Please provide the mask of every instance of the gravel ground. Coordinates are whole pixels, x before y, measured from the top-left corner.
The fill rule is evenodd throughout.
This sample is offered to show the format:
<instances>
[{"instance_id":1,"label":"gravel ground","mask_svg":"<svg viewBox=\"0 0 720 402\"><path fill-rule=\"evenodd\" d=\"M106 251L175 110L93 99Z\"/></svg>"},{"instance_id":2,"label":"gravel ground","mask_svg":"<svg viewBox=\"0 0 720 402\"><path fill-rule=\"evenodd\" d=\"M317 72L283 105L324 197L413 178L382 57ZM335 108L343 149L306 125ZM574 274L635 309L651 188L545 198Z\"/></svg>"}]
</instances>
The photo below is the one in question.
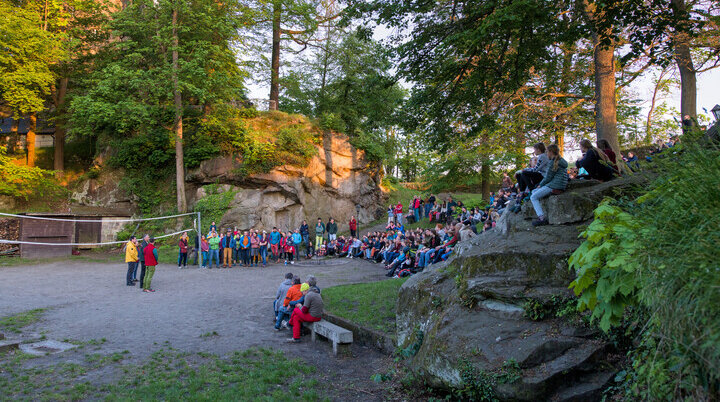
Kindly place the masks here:
<instances>
[{"instance_id":1,"label":"gravel ground","mask_svg":"<svg viewBox=\"0 0 720 402\"><path fill-rule=\"evenodd\" d=\"M141 360L162 347L166 341L179 351L196 352L203 351L222 355L252 347L277 348L292 357L298 357L318 367L318 375L324 380L338 385L332 399L383 399L383 391L369 379L371 375L380 371L389 363L389 359L372 349L353 344L353 357L336 358L332 356L332 345L323 341L312 344L306 335L302 344L288 344L285 340L291 336L288 331L276 332L272 326L272 299L286 272L290 271L304 278L309 274L315 275L321 288L342 284L367 282L384 279L382 267L357 260L330 260L324 265L305 264L292 266L274 265L266 267L201 270L195 268L181 269L169 264L159 264L153 279L154 293L143 293L139 287L125 286L126 263L58 262L0 268L0 316L6 316L37 308L48 308L40 321L24 330L26 334L43 332L49 339L86 341L104 338L103 354L129 350L135 361ZM342 394L342 389L363 391ZM201 336L215 331L220 336Z\"/></svg>"}]
</instances>

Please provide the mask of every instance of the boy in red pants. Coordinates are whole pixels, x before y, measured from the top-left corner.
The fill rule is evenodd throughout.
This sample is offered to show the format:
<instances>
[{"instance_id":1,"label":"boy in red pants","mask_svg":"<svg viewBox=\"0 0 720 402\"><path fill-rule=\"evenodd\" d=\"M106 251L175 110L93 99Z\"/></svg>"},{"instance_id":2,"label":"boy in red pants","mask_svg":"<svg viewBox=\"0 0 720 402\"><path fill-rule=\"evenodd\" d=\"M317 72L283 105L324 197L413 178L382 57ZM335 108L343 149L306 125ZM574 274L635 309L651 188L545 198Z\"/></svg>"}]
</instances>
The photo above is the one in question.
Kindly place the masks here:
<instances>
[{"instance_id":1,"label":"boy in red pants","mask_svg":"<svg viewBox=\"0 0 720 402\"><path fill-rule=\"evenodd\" d=\"M321 320L324 307L323 301L319 292L316 287L311 289L308 283L303 283L300 288L304 299L303 304L297 304L291 315L289 323L293 329L293 337L287 341L292 342L300 342L302 323L305 322L315 322Z\"/></svg>"}]
</instances>

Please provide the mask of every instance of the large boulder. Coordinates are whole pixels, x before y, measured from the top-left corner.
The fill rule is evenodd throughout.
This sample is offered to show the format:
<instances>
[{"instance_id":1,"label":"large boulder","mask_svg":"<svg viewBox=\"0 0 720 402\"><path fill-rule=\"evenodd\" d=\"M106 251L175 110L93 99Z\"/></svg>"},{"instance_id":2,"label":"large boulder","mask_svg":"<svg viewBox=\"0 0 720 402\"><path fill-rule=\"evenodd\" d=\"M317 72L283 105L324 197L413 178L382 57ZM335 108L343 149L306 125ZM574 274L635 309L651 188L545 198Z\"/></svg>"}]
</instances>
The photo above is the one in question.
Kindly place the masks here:
<instances>
[{"instance_id":1,"label":"large boulder","mask_svg":"<svg viewBox=\"0 0 720 402\"><path fill-rule=\"evenodd\" d=\"M71 194L70 201L74 204L82 206L102 207L117 210L126 211L131 214L137 211L136 197L120 187L120 182L124 175L123 169L103 169L97 177L79 181Z\"/></svg>"},{"instance_id":2,"label":"large boulder","mask_svg":"<svg viewBox=\"0 0 720 402\"><path fill-rule=\"evenodd\" d=\"M615 371L610 356L611 347L599 337L597 331L574 320L552 316L539 320L531 319L534 306L546 306L559 301L561 305L574 297L568 286L575 274L568 268L567 259L580 244L579 234L592 217L593 210L604 197L630 191L644 182L644 176L633 176L605 183L589 182L576 182L565 192L542 201L552 225L534 228L530 223L529 203L523 206L523 212L516 214L506 210L495 228L458 245L452 258L444 263L434 265L407 280L400 290L396 318L398 347L414 353L408 366L433 386L447 388L466 387L468 372L497 374L493 392L498 399L530 401L541 400L569 401L574 400L598 400ZM503 382L501 375L512 361L517 362L517 379Z\"/></svg>"},{"instance_id":3,"label":"large boulder","mask_svg":"<svg viewBox=\"0 0 720 402\"><path fill-rule=\"evenodd\" d=\"M317 217L322 217L325 221L331 216L341 223L347 222L354 214L361 223L374 221L381 212L382 196L379 186L379 172L367 162L363 152L350 145L345 136L326 132L322 146L317 147L318 152L305 167L285 165L279 166L266 173L243 175L241 158L230 156L217 158L203 162L199 168L189 172L187 177L190 203L194 202L206 195L203 186L213 183L223 183L219 190L236 192L227 212L219 224L237 226L242 229L277 227L281 229L296 228L305 218L312 224Z\"/></svg>"}]
</instances>

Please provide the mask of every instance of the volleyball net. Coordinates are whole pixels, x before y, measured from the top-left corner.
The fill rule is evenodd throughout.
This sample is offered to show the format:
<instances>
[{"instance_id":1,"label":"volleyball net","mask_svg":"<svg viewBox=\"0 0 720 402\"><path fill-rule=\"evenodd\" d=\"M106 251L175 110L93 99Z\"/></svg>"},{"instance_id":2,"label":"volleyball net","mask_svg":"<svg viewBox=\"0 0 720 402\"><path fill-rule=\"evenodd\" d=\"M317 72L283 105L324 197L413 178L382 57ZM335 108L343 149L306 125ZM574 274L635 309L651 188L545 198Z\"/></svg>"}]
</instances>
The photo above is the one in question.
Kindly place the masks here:
<instances>
[{"instance_id":1,"label":"volleyball net","mask_svg":"<svg viewBox=\"0 0 720 402\"><path fill-rule=\"evenodd\" d=\"M192 227L167 233L157 235L151 234L155 239L161 239L179 235L186 232L195 232L200 236L201 220L201 214L197 212L186 213L156 217L142 218L114 218L114 217L102 219L79 219L52 217L46 216L24 215L5 213L0 213L0 218L17 219L24 219L36 221L45 221L49 224L61 222L88 224L96 223L101 225L105 224L138 223L133 232L127 239L119 239L115 241L93 242L77 242L30 241L25 239L31 236L21 233L18 239L4 239L0 238L0 244L40 246L61 246L84 247L107 246L125 244L131 236L142 237L135 233L140 229L140 225L144 222L175 219L188 217L192 217ZM56 238L68 237L67 234L52 236L52 231L49 236L44 237L58 237ZM74 233L68 236L74 237ZM34 239L39 236L33 236ZM176 227L179 225L172 225Z\"/></svg>"}]
</instances>

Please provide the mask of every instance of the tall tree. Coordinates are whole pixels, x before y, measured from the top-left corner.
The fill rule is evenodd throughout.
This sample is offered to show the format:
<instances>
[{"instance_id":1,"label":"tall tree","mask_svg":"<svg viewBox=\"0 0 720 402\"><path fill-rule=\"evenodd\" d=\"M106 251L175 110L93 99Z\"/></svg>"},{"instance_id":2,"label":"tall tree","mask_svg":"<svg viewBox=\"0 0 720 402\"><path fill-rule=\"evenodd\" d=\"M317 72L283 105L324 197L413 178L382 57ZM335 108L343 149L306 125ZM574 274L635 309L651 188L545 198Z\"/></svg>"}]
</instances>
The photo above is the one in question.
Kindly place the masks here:
<instances>
[{"instance_id":1,"label":"tall tree","mask_svg":"<svg viewBox=\"0 0 720 402\"><path fill-rule=\"evenodd\" d=\"M238 99L242 96L244 75L237 65L231 47L244 14L237 3L219 3L212 0L137 0L115 15L110 26L120 40L110 42L99 53L99 68L91 75L87 93L72 98L70 110L72 129L77 133L91 135L101 133L107 138L128 137L161 132L172 133L171 138L175 148L176 195L178 211L187 209L184 190L183 115L188 106L202 107Z\"/></svg>"},{"instance_id":2,"label":"tall tree","mask_svg":"<svg viewBox=\"0 0 720 402\"><path fill-rule=\"evenodd\" d=\"M39 8L35 3L26 3L22 7L12 5L5 0L0 0L0 48L4 49L0 54L0 98L13 112L15 120L30 114L30 128L26 139L28 152L27 159L28 166L34 166L36 157L35 152L35 128L36 114L45 109L45 99L49 94L56 77L51 68L52 63L61 58L65 54L61 36L48 30L49 12L47 2L44 8Z\"/></svg>"}]
</instances>

